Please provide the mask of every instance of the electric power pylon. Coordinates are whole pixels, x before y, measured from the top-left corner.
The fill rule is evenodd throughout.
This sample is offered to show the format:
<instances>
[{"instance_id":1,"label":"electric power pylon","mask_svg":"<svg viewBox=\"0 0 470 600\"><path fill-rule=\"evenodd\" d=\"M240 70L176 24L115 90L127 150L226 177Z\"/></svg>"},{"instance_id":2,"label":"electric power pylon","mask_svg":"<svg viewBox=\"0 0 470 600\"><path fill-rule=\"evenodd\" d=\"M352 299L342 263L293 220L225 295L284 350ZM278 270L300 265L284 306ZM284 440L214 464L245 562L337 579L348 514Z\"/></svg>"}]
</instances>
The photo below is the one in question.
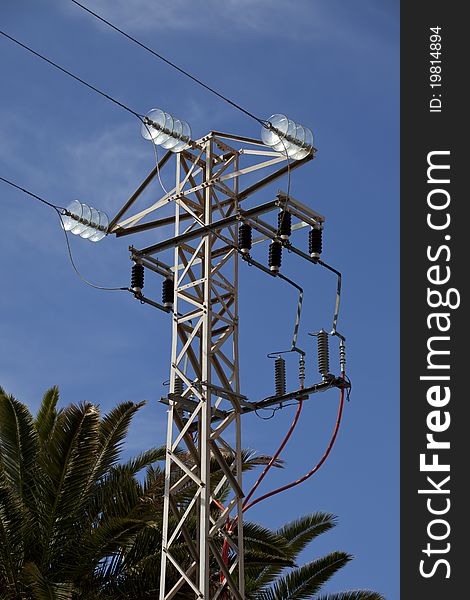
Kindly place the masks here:
<instances>
[{"instance_id":1,"label":"electric power pylon","mask_svg":"<svg viewBox=\"0 0 470 600\"><path fill-rule=\"evenodd\" d=\"M184 586L191 588L196 598L207 600L222 597L244 600L243 502L241 420L243 414L263 405L268 406L280 401L279 397L269 397L264 402L253 403L240 393L238 343L238 270L240 257L271 274L276 275L240 251L238 233L241 223L260 234L253 242L279 243L312 262L310 255L294 248L287 239L280 240L279 228L265 220L265 215L284 211L297 221L292 228L322 228L324 217L282 192L261 205L248 207L248 199L273 181L311 160L315 154L314 149L300 160L289 162L285 154L268 148L259 140L212 131L179 153L167 152L111 222L108 230L122 236L174 225L174 236L140 250L130 247L134 268L152 270L165 278L163 304L142 295L143 276L135 278L133 290L137 298L172 314L172 339L169 395L162 400L168 405L160 600L169 600ZM128 215L145 188L174 162L177 179L174 187L148 207ZM290 394L295 398L326 389L339 381L330 378L310 388ZM174 216L147 221L148 217L170 202L175 206ZM172 266L156 257L166 251L175 253ZM190 494L183 508L176 502L181 489ZM232 533L226 523L236 523ZM223 555L224 540L229 552ZM223 505L217 500L223 491ZM246 179L249 185L241 187Z\"/></svg>"}]
</instances>

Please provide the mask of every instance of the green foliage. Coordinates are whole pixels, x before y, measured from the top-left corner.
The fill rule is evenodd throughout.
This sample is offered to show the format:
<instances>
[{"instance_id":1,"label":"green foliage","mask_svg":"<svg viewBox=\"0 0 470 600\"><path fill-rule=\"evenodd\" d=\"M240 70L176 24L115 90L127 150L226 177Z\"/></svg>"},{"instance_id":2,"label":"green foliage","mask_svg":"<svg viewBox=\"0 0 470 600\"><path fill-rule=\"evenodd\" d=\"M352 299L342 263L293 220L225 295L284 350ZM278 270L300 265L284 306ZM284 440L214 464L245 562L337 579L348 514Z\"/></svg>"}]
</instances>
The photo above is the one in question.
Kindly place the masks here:
<instances>
[{"instance_id":1,"label":"green foliage","mask_svg":"<svg viewBox=\"0 0 470 600\"><path fill-rule=\"evenodd\" d=\"M59 398L59 391L56 385L44 394L41 405L34 423L40 443L45 444L48 442L51 433L55 425L59 413L57 410L57 405Z\"/></svg>"},{"instance_id":2,"label":"green foliage","mask_svg":"<svg viewBox=\"0 0 470 600\"><path fill-rule=\"evenodd\" d=\"M356 591L343 592L318 596L316 600L384 600L382 595L379 594L379 593L368 590L354 590Z\"/></svg>"},{"instance_id":3,"label":"green foliage","mask_svg":"<svg viewBox=\"0 0 470 600\"><path fill-rule=\"evenodd\" d=\"M263 600L304 600L310 598L319 591L325 582L327 581L353 557L342 552L335 552L290 571L287 575L277 578L272 587L264 589L256 596Z\"/></svg>"},{"instance_id":4,"label":"green foliage","mask_svg":"<svg viewBox=\"0 0 470 600\"><path fill-rule=\"evenodd\" d=\"M2 390L0 396L0 599L5 600L41 599L67 600L82 598L81 587L96 582L102 561L121 553L123 547L132 543L139 532L146 527L149 519L137 514L144 488L133 475L164 456L164 448L144 453L129 463L121 466L117 464L132 417L142 405L129 402L119 405L101 419L99 408L87 402L58 410L59 391L55 386L44 395L36 419L32 416L26 406Z\"/></svg>"},{"instance_id":5,"label":"green foliage","mask_svg":"<svg viewBox=\"0 0 470 600\"><path fill-rule=\"evenodd\" d=\"M157 600L159 594L164 473L159 463L165 459L165 447L151 448L121 463L122 449L132 418L143 405L127 402L120 404L103 417L97 406L85 402L58 410L59 390L55 387L47 390L35 419L26 406L0 389L0 600ZM365 590L317 596L323 585L352 558L348 554L336 552L297 567L298 556L316 537L334 527L334 517L326 513L315 513L298 519L275 531L248 522L243 525L247 600L302 600L315 597L319 600L383 600L379 594ZM196 491L191 479L179 491L173 511L184 512ZM241 467L246 471L266 465L271 457L257 455L251 450L244 450ZM182 537L172 545L172 555L188 567L191 560L187 545ZM211 582L215 590L219 584L219 567L213 559L210 564ZM210 464L215 487L222 479L222 471L214 459ZM192 600L195 594L184 585L175 596L175 600ZM189 514L185 527L193 540L196 536L195 515ZM192 456L180 450L177 457L188 467L192 466ZM222 505L227 498L228 488L222 484L216 498ZM167 573L169 586L176 582L177 572L170 566ZM223 540L217 537L213 542L221 552ZM212 510L215 520L221 515L215 504ZM176 470L171 476L175 482L183 473ZM282 462L277 460L275 467L282 467ZM226 459L231 462L235 459L227 454ZM236 540L237 530L230 533Z\"/></svg>"},{"instance_id":6,"label":"green foliage","mask_svg":"<svg viewBox=\"0 0 470 600\"><path fill-rule=\"evenodd\" d=\"M32 416L27 407L10 395L2 394L2 401L0 405L0 440L2 472L11 489L21 498L28 496L31 492L31 488L37 448L38 440Z\"/></svg>"}]
</instances>

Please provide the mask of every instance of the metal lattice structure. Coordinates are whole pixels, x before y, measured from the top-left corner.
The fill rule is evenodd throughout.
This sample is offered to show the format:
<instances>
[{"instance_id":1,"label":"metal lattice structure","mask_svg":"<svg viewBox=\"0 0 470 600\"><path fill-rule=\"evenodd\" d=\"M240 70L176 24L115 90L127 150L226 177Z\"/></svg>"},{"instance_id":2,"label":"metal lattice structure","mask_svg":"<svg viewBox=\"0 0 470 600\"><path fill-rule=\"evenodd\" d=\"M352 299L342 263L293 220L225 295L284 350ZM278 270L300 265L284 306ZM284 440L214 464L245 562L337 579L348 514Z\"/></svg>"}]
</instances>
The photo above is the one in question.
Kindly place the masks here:
<instances>
[{"instance_id":1,"label":"metal lattice structure","mask_svg":"<svg viewBox=\"0 0 470 600\"><path fill-rule=\"evenodd\" d=\"M260 219L260 214L288 206L288 199L278 199L254 208L241 209L241 203L264 186L311 159L313 154L288 166L285 155L268 149L258 140L213 132L193 144L192 148L175 155L168 152L112 221L109 229L120 236L174 224L174 237L140 250L131 247L132 258L148 268L174 280L170 391L168 398L168 416L160 600L170 600L184 585L192 589L196 598L215 599L220 597L244 599L243 519L242 511L241 414L253 407L240 393L238 347L238 225L241 219L256 227L264 239L274 239L276 231ZM147 208L123 219L143 191L173 157L176 162L176 185ZM290 209L304 225L318 223L322 218L299 203L289 202ZM140 222L170 201L175 207L175 216ZM155 258L155 254L174 249L173 268ZM183 488L190 493L183 511L177 504L176 497ZM227 531L227 523L238 523L233 536ZM160 304L140 295L141 300L162 309ZM252 178L249 186L241 189L241 179ZM226 557L222 556L223 541L231 549ZM225 497L223 506L217 501L222 491ZM263 177L252 179L261 172Z\"/></svg>"}]
</instances>

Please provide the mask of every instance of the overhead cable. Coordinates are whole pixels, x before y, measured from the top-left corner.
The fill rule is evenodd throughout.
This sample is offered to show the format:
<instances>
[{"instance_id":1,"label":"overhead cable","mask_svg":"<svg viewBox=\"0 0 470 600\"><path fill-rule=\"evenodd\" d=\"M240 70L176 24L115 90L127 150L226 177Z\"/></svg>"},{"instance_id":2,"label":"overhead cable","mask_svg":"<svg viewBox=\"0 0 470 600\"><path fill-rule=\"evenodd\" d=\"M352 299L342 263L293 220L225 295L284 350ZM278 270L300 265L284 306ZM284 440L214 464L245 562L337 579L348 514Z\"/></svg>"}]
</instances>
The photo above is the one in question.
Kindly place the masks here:
<instances>
[{"instance_id":1,"label":"overhead cable","mask_svg":"<svg viewBox=\"0 0 470 600\"><path fill-rule=\"evenodd\" d=\"M5 178L0 176L0 180L9 185L36 199L42 203L54 209L59 210L65 210L63 207L53 204L39 196L24 188Z\"/></svg>"},{"instance_id":2,"label":"overhead cable","mask_svg":"<svg viewBox=\"0 0 470 600\"><path fill-rule=\"evenodd\" d=\"M109 100L135 116L142 121L143 117L144 116L132 109L83 79L55 62L5 32L0 29L0 34L11 41L47 63L55 68L68 75L68 76Z\"/></svg>"},{"instance_id":3,"label":"overhead cable","mask_svg":"<svg viewBox=\"0 0 470 600\"><path fill-rule=\"evenodd\" d=\"M103 23L110 27L160 60L164 62L199 85L201 86L246 115L255 120L264 127L268 126L265 120L259 118L255 115L202 81L198 78L165 57L112 23L76 0L70 0L76 5Z\"/></svg>"}]
</instances>

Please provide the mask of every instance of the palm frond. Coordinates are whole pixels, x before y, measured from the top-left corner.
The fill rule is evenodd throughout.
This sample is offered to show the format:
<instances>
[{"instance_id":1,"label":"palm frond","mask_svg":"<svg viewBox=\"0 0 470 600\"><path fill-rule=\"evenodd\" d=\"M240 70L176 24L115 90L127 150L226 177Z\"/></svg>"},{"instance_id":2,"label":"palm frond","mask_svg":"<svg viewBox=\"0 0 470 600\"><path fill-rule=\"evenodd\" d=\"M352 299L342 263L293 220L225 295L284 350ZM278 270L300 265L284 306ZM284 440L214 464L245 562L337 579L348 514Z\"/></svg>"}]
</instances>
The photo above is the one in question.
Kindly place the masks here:
<instances>
[{"instance_id":1,"label":"palm frond","mask_svg":"<svg viewBox=\"0 0 470 600\"><path fill-rule=\"evenodd\" d=\"M94 477L98 479L109 470L109 468L115 465L120 456L125 438L127 434L130 423L134 415L145 403L124 402L118 405L107 414L102 420L99 427L99 450L97 453L93 470Z\"/></svg>"},{"instance_id":2,"label":"palm frond","mask_svg":"<svg viewBox=\"0 0 470 600\"><path fill-rule=\"evenodd\" d=\"M318 597L316 600L385 600L385 597L378 593L368 590L356 590L350 591L323 595Z\"/></svg>"},{"instance_id":3,"label":"palm frond","mask_svg":"<svg viewBox=\"0 0 470 600\"><path fill-rule=\"evenodd\" d=\"M91 577L104 557L111 559L115 554L119 555L123 547L132 541L140 530L145 526L144 522L138 519L120 518L114 518L102 523L91 531L87 532L80 542L80 546L75 549L77 561L74 563L70 561L66 568L67 575L75 580L80 581L84 578ZM87 557L85 561L83 557Z\"/></svg>"},{"instance_id":4,"label":"palm frond","mask_svg":"<svg viewBox=\"0 0 470 600\"><path fill-rule=\"evenodd\" d=\"M245 548L246 550L255 552L259 555L265 554L271 556L283 559L286 565L293 565L288 552L288 547L285 538L270 530L257 524L246 521L243 525L243 535Z\"/></svg>"},{"instance_id":5,"label":"palm frond","mask_svg":"<svg viewBox=\"0 0 470 600\"><path fill-rule=\"evenodd\" d=\"M51 565L51 555L55 552L60 553L60 543L69 536L74 537L74 525L78 510L84 505L83 490L88 482L90 471L94 462L98 446L99 414L98 409L89 403L79 405L71 405L61 413L54 428L47 452L42 453L40 464L42 477L38 477L38 484L41 501L37 507L39 523L42 530L45 555L42 559Z\"/></svg>"},{"instance_id":6,"label":"palm frond","mask_svg":"<svg viewBox=\"0 0 470 600\"><path fill-rule=\"evenodd\" d=\"M264 466L268 464L272 459L272 457L268 455L258 454L255 450L249 449L242 449L242 456L243 470L249 471L259 466ZM278 468L284 468L284 461L280 459L276 459L272 466Z\"/></svg>"},{"instance_id":7,"label":"palm frond","mask_svg":"<svg viewBox=\"0 0 470 600\"><path fill-rule=\"evenodd\" d=\"M155 525L144 527L138 534L132 544L132 545L127 548L123 556L123 562L126 569L130 570L138 568L147 557L152 556L156 556L160 557L162 540L162 532L161 528Z\"/></svg>"},{"instance_id":8,"label":"palm frond","mask_svg":"<svg viewBox=\"0 0 470 600\"><path fill-rule=\"evenodd\" d=\"M333 552L326 556L308 563L298 568L294 569L286 576L278 578L271 588L261 590L256 597L260 600L306 600L318 592L325 582L329 580L334 574L352 559L352 556L341 552Z\"/></svg>"},{"instance_id":9,"label":"palm frond","mask_svg":"<svg viewBox=\"0 0 470 600\"><path fill-rule=\"evenodd\" d=\"M147 599L154 600L158 599L160 584L160 555L156 555L148 554L137 567L131 568L127 567L122 573L121 577L113 579L107 589L108 594L107 599L112 600L116 599L125 600ZM171 574L169 571L169 577L168 586L172 587ZM180 598L179 593L175 598Z\"/></svg>"},{"instance_id":10,"label":"palm frond","mask_svg":"<svg viewBox=\"0 0 470 600\"><path fill-rule=\"evenodd\" d=\"M299 555L310 542L323 533L331 529L335 526L336 517L330 513L317 512L297 519L283 526L276 532L288 541L288 547L290 552L290 556L293 560Z\"/></svg>"},{"instance_id":11,"label":"palm frond","mask_svg":"<svg viewBox=\"0 0 470 600\"><path fill-rule=\"evenodd\" d=\"M52 583L43 575L38 567L35 563L27 563L24 567L25 578L32 592L32 600L69 600L72 596L73 587L71 583Z\"/></svg>"},{"instance_id":12,"label":"palm frond","mask_svg":"<svg viewBox=\"0 0 470 600\"><path fill-rule=\"evenodd\" d=\"M292 563L304 548L314 539L319 535L332 528L335 523L335 517L329 513L318 512L302 517L291 522L278 529L276 533L284 540L284 549L285 555ZM282 573L284 569L278 565L274 564L267 564L256 570L251 570L249 573L250 581L248 590L252 591L263 588L273 583L276 579Z\"/></svg>"},{"instance_id":13,"label":"palm frond","mask_svg":"<svg viewBox=\"0 0 470 600\"><path fill-rule=\"evenodd\" d=\"M147 496L152 496L156 494L163 496L164 482L164 471L158 466L153 465L149 465L146 470L145 480L143 484L144 494Z\"/></svg>"},{"instance_id":14,"label":"palm frond","mask_svg":"<svg viewBox=\"0 0 470 600\"><path fill-rule=\"evenodd\" d=\"M12 396L3 394L0 398L0 451L2 468L9 484L19 497L27 496L31 493L32 475L36 462L38 442L32 416L27 407Z\"/></svg>"},{"instance_id":15,"label":"palm frond","mask_svg":"<svg viewBox=\"0 0 470 600\"><path fill-rule=\"evenodd\" d=\"M3 579L12 590L18 591L21 570L23 565L25 542L25 536L30 525L28 514L21 501L16 494L12 492L8 484L4 475L0 477L0 581Z\"/></svg>"},{"instance_id":16,"label":"palm frond","mask_svg":"<svg viewBox=\"0 0 470 600\"><path fill-rule=\"evenodd\" d=\"M292 566L292 562L287 558L276 555L271 555L267 553L260 553L248 550L244 551L245 574L248 569L251 569L250 576L256 572L259 568L264 568L268 565L274 568L274 567L279 568L281 573L284 568Z\"/></svg>"},{"instance_id":17,"label":"palm frond","mask_svg":"<svg viewBox=\"0 0 470 600\"><path fill-rule=\"evenodd\" d=\"M264 587L273 582L275 578L281 574L285 568L295 566L290 557L287 540L275 532L249 522L243 524L244 532L245 558L245 589L247 598L251 598L254 593Z\"/></svg>"},{"instance_id":18,"label":"palm frond","mask_svg":"<svg viewBox=\"0 0 470 600\"><path fill-rule=\"evenodd\" d=\"M115 465L121 453L123 443L133 416L145 403L135 404L129 401L120 404L104 417L99 424L97 449L90 467L87 480L82 489L82 498L90 497L90 501L95 507L91 515L98 515L106 507L111 507L113 516L128 516L132 509L138 502L140 487L134 479L133 465L138 467L137 460L124 465ZM145 463L145 459L149 460L153 456L152 451L142 453L139 457L141 463ZM89 493L93 488L93 494Z\"/></svg>"},{"instance_id":19,"label":"palm frond","mask_svg":"<svg viewBox=\"0 0 470 600\"><path fill-rule=\"evenodd\" d=\"M89 498L87 505L87 512L93 525L103 519L126 516L124 517L137 516L134 515L142 504L142 487L132 474L124 470L117 468L113 468L101 481L95 488Z\"/></svg>"},{"instance_id":20,"label":"palm frond","mask_svg":"<svg viewBox=\"0 0 470 600\"><path fill-rule=\"evenodd\" d=\"M38 412L35 421L35 425L39 440L43 444L47 443L51 435L59 413L57 410L57 405L59 398L59 390L57 386L54 386L47 391L44 395Z\"/></svg>"},{"instance_id":21,"label":"palm frond","mask_svg":"<svg viewBox=\"0 0 470 600\"><path fill-rule=\"evenodd\" d=\"M166 454L166 446L159 446L161 447L152 448L137 455L121 465L117 468L125 470L134 475L138 474L142 470L150 466L159 461L165 460Z\"/></svg>"},{"instance_id":22,"label":"palm frond","mask_svg":"<svg viewBox=\"0 0 470 600\"><path fill-rule=\"evenodd\" d=\"M268 589L271 584L282 574L286 566L285 564L277 563L273 560L268 563L257 565L250 564L246 565L245 572L245 589L247 598L257 598L260 590Z\"/></svg>"}]
</instances>

